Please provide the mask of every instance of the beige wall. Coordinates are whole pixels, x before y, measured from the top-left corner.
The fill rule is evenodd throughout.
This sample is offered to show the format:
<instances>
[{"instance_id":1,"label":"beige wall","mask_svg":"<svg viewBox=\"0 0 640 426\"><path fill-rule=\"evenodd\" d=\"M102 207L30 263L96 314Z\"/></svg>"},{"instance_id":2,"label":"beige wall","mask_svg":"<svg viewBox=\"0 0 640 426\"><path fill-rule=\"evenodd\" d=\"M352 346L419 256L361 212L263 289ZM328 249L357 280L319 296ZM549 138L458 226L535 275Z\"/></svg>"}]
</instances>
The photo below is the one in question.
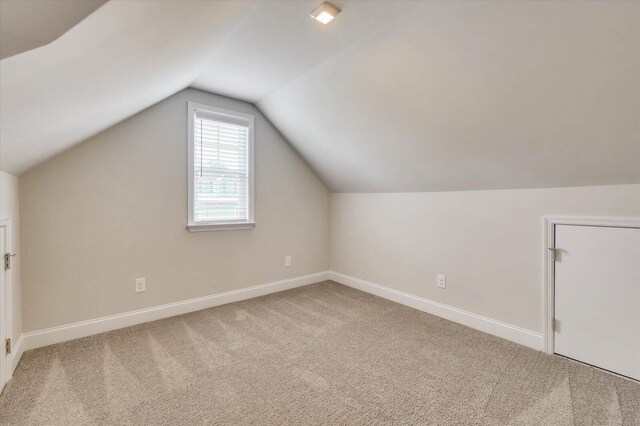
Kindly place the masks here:
<instances>
[{"instance_id":1,"label":"beige wall","mask_svg":"<svg viewBox=\"0 0 640 426\"><path fill-rule=\"evenodd\" d=\"M191 89L187 89L32 169L20 177L22 226L24 331L31 331L245 287L326 270L329 264L329 193L325 186L255 107L246 103ZM187 217L187 100L255 115L255 229L190 233L185 229ZM147 277L147 292L135 294L133 280L138 277ZM293 257L293 268L283 268L286 255Z\"/></svg>"},{"instance_id":2,"label":"beige wall","mask_svg":"<svg viewBox=\"0 0 640 426\"><path fill-rule=\"evenodd\" d=\"M11 219L11 247L6 248L19 255L13 258L10 279L11 279L12 321L10 336L15 344L17 341L22 331L21 286L21 253L19 229L20 225L19 208L19 178L4 172L0 172L0 220ZM4 254L0 252L0 257Z\"/></svg>"},{"instance_id":3,"label":"beige wall","mask_svg":"<svg viewBox=\"0 0 640 426\"><path fill-rule=\"evenodd\" d=\"M420 193L357 194L332 194L331 221L331 266L333 270L538 332L542 331L543 237L543 215L640 216L640 185L622 185L544 189L504 190ZM447 274L447 289L436 288L436 274Z\"/></svg>"},{"instance_id":4,"label":"beige wall","mask_svg":"<svg viewBox=\"0 0 640 426\"><path fill-rule=\"evenodd\" d=\"M324 185L253 105L189 88L40 165L20 177L21 240L23 329L30 331L226 291L330 269L539 332L542 328L542 215L640 216L640 185L420 193L352 194L330 194ZM186 231L186 101L193 101L256 115L256 229L192 233ZM3 173L2 215L10 208L17 219L17 178ZM14 338L20 332L20 278L18 272L14 324ZM135 295L132 286L136 277L147 277L147 292ZM447 274L447 290L435 288L435 274ZM293 256L293 268L283 268L283 257Z\"/></svg>"}]
</instances>

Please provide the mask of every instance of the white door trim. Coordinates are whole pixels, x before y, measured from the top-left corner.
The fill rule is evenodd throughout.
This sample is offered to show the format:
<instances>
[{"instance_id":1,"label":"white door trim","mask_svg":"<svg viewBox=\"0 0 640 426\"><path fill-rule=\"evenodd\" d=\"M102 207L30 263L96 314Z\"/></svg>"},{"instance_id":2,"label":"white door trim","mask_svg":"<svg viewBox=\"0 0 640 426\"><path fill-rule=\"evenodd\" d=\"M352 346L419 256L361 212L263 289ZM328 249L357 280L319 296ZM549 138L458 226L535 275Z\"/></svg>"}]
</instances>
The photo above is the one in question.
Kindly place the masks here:
<instances>
[{"instance_id":1,"label":"white door trim","mask_svg":"<svg viewBox=\"0 0 640 426\"><path fill-rule=\"evenodd\" d=\"M634 217L591 217L569 216L544 216L544 253L543 257L544 261L543 304L543 327L544 349L547 354L554 354L554 337L553 322L555 315L555 255L554 251L549 249L554 248L555 242L555 225L562 225L594 226L607 227L615 227L640 228L640 218Z\"/></svg>"},{"instance_id":2,"label":"white door trim","mask_svg":"<svg viewBox=\"0 0 640 426\"><path fill-rule=\"evenodd\" d=\"M0 273L4 275L4 284L0 289L0 300L4 301L3 309L0 311L6 318L0 318L0 327L2 327L1 333L2 339L10 338L12 331L12 294L11 269L4 271L4 254L7 252L12 253L12 243L11 239L12 233L12 225L11 218L9 217L4 219L0 220L0 228L4 228L4 247L5 253L0 253ZM0 376L0 389L11 379L13 372L12 363L12 358L10 354L5 354L4 343L4 339L0 343L0 354L3 358L2 367L4 370Z\"/></svg>"}]
</instances>

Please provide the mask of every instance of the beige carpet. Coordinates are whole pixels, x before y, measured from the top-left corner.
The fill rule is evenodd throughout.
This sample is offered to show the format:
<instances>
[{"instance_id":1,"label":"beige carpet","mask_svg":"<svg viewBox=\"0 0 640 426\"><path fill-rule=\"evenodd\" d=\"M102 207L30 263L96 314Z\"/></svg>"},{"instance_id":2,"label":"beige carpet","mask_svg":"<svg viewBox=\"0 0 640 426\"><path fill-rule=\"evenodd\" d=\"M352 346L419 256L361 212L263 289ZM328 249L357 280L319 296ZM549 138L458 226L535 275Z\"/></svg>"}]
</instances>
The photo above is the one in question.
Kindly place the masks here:
<instances>
[{"instance_id":1,"label":"beige carpet","mask_svg":"<svg viewBox=\"0 0 640 426\"><path fill-rule=\"evenodd\" d=\"M26 352L13 378L0 397L0 424L95 425L105 424L156 425L240 424L299 425L419 424L448 425L486 424L497 425L640 425L640 384L556 356L549 356L424 313L330 282L323 283Z\"/></svg>"}]
</instances>

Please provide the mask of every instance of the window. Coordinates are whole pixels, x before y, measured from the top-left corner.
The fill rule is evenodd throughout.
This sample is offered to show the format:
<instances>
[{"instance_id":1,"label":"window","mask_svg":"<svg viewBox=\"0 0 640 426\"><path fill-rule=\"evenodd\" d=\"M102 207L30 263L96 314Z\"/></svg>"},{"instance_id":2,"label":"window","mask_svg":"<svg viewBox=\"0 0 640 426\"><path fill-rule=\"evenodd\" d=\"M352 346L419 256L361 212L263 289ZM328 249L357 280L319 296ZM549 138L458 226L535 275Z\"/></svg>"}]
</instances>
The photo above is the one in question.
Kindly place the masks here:
<instances>
[{"instance_id":1,"label":"window","mask_svg":"<svg viewBox=\"0 0 640 426\"><path fill-rule=\"evenodd\" d=\"M254 119L252 115L244 114L189 102L188 107L188 170L189 174L188 227L189 231L201 231L221 229L245 229L254 227L253 208L253 135Z\"/></svg>"}]
</instances>

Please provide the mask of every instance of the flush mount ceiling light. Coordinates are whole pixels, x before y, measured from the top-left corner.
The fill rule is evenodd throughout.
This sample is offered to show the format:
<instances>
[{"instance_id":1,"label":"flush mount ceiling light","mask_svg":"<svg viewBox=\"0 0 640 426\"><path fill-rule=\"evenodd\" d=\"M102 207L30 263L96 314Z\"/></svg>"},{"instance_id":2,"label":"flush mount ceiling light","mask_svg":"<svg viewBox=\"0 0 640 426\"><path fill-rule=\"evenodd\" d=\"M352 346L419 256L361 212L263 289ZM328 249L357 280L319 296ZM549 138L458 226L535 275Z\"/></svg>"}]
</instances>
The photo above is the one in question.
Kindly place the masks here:
<instances>
[{"instance_id":1,"label":"flush mount ceiling light","mask_svg":"<svg viewBox=\"0 0 640 426\"><path fill-rule=\"evenodd\" d=\"M319 6L311 13L311 17L324 24L326 24L335 18L341 11L338 7L329 2L325 1Z\"/></svg>"}]
</instances>

